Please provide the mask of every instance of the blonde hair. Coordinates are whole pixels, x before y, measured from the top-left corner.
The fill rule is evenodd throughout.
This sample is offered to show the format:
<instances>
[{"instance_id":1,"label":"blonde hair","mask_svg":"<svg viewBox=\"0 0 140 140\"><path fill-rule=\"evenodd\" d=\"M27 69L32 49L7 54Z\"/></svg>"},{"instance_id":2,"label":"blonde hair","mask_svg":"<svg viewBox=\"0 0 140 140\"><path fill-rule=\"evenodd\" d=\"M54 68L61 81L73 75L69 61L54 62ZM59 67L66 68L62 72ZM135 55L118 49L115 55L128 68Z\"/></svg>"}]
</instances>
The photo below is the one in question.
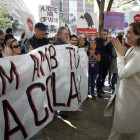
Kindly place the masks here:
<instances>
[{"instance_id":1,"label":"blonde hair","mask_svg":"<svg viewBox=\"0 0 140 140\"><path fill-rule=\"evenodd\" d=\"M85 41L84 37L79 37L77 43L79 46L79 43L83 38Z\"/></svg>"},{"instance_id":2,"label":"blonde hair","mask_svg":"<svg viewBox=\"0 0 140 140\"><path fill-rule=\"evenodd\" d=\"M18 40L13 39L9 39L6 44L6 46L10 47L11 48L12 47L11 44L16 41Z\"/></svg>"}]
</instances>

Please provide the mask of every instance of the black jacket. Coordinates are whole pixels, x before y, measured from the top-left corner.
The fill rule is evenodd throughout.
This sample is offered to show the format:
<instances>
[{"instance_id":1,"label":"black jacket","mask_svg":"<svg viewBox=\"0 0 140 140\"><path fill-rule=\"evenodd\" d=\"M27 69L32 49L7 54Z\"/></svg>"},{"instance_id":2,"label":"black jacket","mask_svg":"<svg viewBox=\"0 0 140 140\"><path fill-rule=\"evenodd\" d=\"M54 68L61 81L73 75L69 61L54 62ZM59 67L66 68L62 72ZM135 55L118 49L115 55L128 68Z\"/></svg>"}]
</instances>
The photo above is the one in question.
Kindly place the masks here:
<instances>
[{"instance_id":1,"label":"black jacket","mask_svg":"<svg viewBox=\"0 0 140 140\"><path fill-rule=\"evenodd\" d=\"M110 58L112 50L112 43L111 42L105 46L104 43L108 40L104 40L101 38L97 38L96 41L96 50L99 50L101 54L101 61L99 63L100 65L105 66L109 66L110 62Z\"/></svg>"},{"instance_id":2,"label":"black jacket","mask_svg":"<svg viewBox=\"0 0 140 140\"><path fill-rule=\"evenodd\" d=\"M25 47L28 51L28 47L30 44L33 48L34 49L35 49L42 46L49 44L49 40L47 38L39 39L36 38L34 34L32 37L27 40L25 44Z\"/></svg>"},{"instance_id":3,"label":"black jacket","mask_svg":"<svg viewBox=\"0 0 140 140\"><path fill-rule=\"evenodd\" d=\"M59 38L56 38L58 39L54 41L53 44L53 45L57 45L68 44L64 42Z\"/></svg>"}]
</instances>

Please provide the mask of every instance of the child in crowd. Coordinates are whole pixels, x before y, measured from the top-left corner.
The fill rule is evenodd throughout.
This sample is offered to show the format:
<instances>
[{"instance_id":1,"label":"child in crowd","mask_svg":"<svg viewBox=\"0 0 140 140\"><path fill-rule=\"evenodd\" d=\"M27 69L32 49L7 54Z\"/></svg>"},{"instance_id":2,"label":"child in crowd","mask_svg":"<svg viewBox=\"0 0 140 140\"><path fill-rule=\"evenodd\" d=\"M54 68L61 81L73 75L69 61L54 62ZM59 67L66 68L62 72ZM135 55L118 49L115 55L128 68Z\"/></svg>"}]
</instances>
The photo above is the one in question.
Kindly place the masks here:
<instances>
[{"instance_id":1,"label":"child in crowd","mask_svg":"<svg viewBox=\"0 0 140 140\"><path fill-rule=\"evenodd\" d=\"M87 53L89 60L89 70L88 85L88 94L90 94L89 90L90 84L91 86L91 94L93 99L95 99L94 89L95 85L95 81L98 73L99 71L99 61L101 60L101 56L99 51L94 49L96 49L96 42L94 41L92 41L90 45L90 49Z\"/></svg>"}]
</instances>

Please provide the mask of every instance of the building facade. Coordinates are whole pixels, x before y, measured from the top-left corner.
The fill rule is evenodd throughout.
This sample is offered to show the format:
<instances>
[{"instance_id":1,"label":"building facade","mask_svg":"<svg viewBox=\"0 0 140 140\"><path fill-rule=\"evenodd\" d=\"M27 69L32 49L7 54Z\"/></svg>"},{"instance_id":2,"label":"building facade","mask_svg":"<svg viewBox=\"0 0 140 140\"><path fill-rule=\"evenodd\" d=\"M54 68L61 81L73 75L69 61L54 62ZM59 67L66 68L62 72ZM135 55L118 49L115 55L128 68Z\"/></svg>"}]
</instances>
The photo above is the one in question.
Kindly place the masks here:
<instances>
[{"instance_id":1,"label":"building facade","mask_svg":"<svg viewBox=\"0 0 140 140\"><path fill-rule=\"evenodd\" d=\"M91 4L87 3L87 0L51 0L51 5L54 6L58 7L60 10L60 7L62 7L62 11L64 16L68 19L70 20L75 17L77 21L77 12L92 12L93 14L94 10L94 5L89 5ZM69 20L65 21L68 22L68 21Z\"/></svg>"},{"instance_id":2,"label":"building facade","mask_svg":"<svg viewBox=\"0 0 140 140\"><path fill-rule=\"evenodd\" d=\"M23 0L4 0L7 6L8 12L10 15L11 16L15 19L17 19L19 23L18 30L20 32L24 30L24 24L20 15L17 10L18 9L19 9L26 12L30 13L29 9L28 9Z\"/></svg>"}]
</instances>

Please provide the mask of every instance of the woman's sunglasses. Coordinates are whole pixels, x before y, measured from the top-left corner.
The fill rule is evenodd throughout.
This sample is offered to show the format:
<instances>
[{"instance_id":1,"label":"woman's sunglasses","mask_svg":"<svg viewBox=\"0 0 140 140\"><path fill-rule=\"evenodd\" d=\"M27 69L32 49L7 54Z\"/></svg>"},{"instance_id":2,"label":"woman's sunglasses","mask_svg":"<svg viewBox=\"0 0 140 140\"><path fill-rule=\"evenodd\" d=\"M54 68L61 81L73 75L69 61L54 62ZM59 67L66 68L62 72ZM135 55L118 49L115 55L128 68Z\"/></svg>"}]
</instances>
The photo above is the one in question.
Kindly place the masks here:
<instances>
[{"instance_id":1,"label":"woman's sunglasses","mask_svg":"<svg viewBox=\"0 0 140 140\"><path fill-rule=\"evenodd\" d=\"M11 48L15 48L22 47L20 45L15 45Z\"/></svg>"}]
</instances>

